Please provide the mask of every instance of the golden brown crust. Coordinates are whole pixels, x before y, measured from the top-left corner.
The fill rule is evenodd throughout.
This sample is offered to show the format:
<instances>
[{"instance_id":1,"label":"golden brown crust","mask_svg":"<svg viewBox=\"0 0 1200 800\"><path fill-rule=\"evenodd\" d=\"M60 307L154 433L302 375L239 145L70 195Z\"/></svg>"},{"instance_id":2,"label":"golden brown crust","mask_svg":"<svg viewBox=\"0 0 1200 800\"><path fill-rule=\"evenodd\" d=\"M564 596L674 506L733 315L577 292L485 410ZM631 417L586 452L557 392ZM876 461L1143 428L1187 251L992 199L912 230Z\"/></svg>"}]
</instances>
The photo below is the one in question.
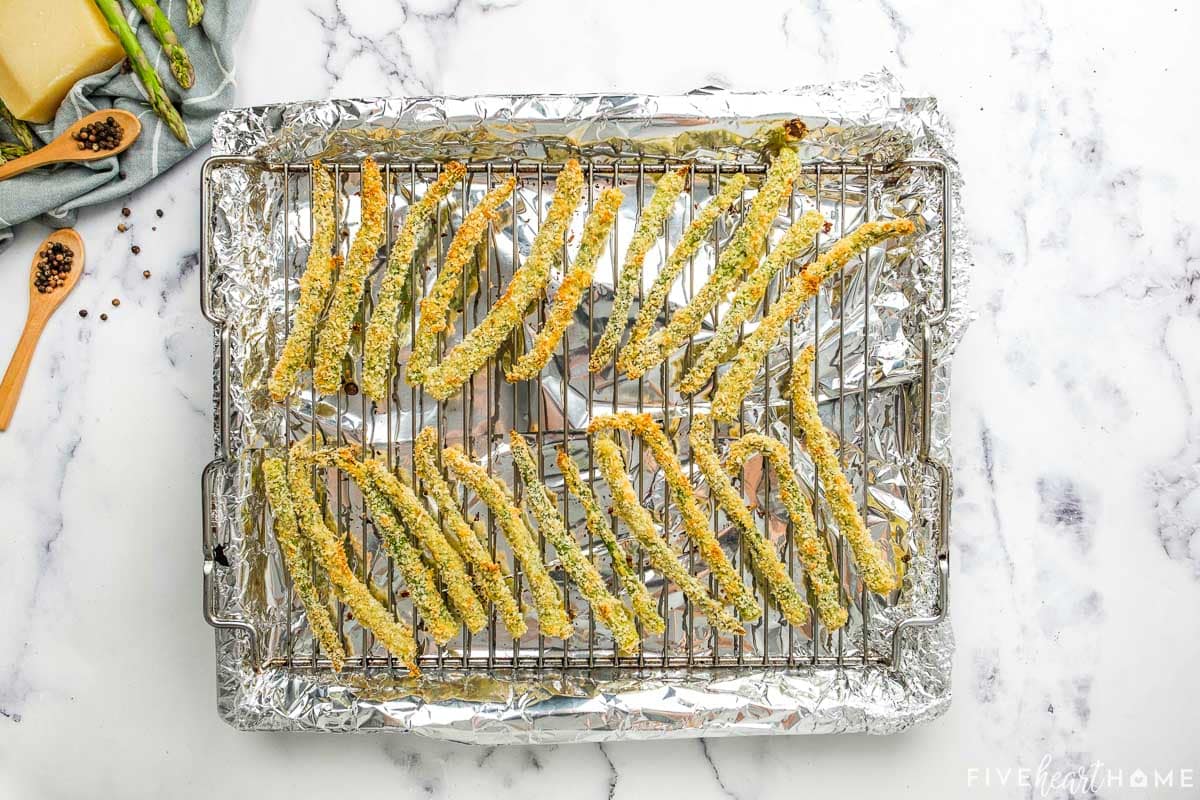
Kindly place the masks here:
<instances>
[{"instance_id":1,"label":"golden brown crust","mask_svg":"<svg viewBox=\"0 0 1200 800\"><path fill-rule=\"evenodd\" d=\"M668 296L672 285L687 263L699 250L718 220L741 196L749 179L743 174L739 173L733 176L693 219L644 298L626 344L619 353L617 367L620 372L629 372L628 364L641 350L646 343Z\"/></svg>"},{"instance_id":2,"label":"golden brown crust","mask_svg":"<svg viewBox=\"0 0 1200 800\"><path fill-rule=\"evenodd\" d=\"M775 549L763 536L756 525L748 507L722 467L713 442L711 418L702 414L693 418L689 432L689 441L693 458L703 474L716 501L740 529L743 542L750 554L755 572L770 592L780 610L791 625L800 626L809 620L809 606L789 576L787 569Z\"/></svg>"},{"instance_id":3,"label":"golden brown crust","mask_svg":"<svg viewBox=\"0 0 1200 800\"><path fill-rule=\"evenodd\" d=\"M589 360L589 371L596 372L602 370L612 359L628 321L628 313L637 288L641 283L645 256L653 245L662 235L663 227L678 197L685 187L688 167L665 175L659 181L652 197L641 212L634 235L631 240L615 287L610 316L600 339L594 347Z\"/></svg>"},{"instance_id":4,"label":"golden brown crust","mask_svg":"<svg viewBox=\"0 0 1200 800\"><path fill-rule=\"evenodd\" d=\"M474 257L478 243L487 231L489 224L498 218L497 210L512 195L516 185L516 177L510 177L499 186L486 194L480 202L469 212L456 232L441 268L429 293L420 301L420 312L410 360L407 364L406 379L410 385L420 385L425 371L434 363L438 335L451 329L449 318L451 301L460 284L462 274L468 262Z\"/></svg>"},{"instance_id":5,"label":"golden brown crust","mask_svg":"<svg viewBox=\"0 0 1200 800\"><path fill-rule=\"evenodd\" d=\"M335 235L333 179L317 160L311 164L312 184L312 215L314 224L305 271L300 280L300 294L287 338L280 358L273 370L268 385L272 400L282 402L291 391L301 370L307 365L312 347L312 336L332 289L335 263L332 251Z\"/></svg>"},{"instance_id":6,"label":"golden brown crust","mask_svg":"<svg viewBox=\"0 0 1200 800\"><path fill-rule=\"evenodd\" d=\"M525 485L525 501L537 521L539 530L559 555L563 568L592 608L599 622L611 630L619 652L634 653L640 648L640 639L632 618L621 602L609 592L600 574L567 530L556 508L557 499L539 478L533 455L523 437L517 431L510 431L510 442L515 466Z\"/></svg>"},{"instance_id":7,"label":"golden brown crust","mask_svg":"<svg viewBox=\"0 0 1200 800\"><path fill-rule=\"evenodd\" d=\"M398 619L374 598L366 586L354 576L348 565L345 553L336 535L326 525L311 486L307 455L309 451L307 441L300 441L293 445L288 470L288 480L300 527L310 542L318 559L328 574L338 596L349 608L359 622L373 632L386 649L402 661L414 675L420 673L416 660L416 645L412 630Z\"/></svg>"},{"instance_id":8,"label":"golden brown crust","mask_svg":"<svg viewBox=\"0 0 1200 800\"><path fill-rule=\"evenodd\" d=\"M575 260L556 293L542 329L537 335L530 351L521 356L513 366L505 372L508 382L532 379L543 369L561 340L581 301L584 293L592 283L595 264L602 251L623 199L620 189L611 188L602 192L584 226L580 248Z\"/></svg>"},{"instance_id":9,"label":"golden brown crust","mask_svg":"<svg viewBox=\"0 0 1200 800\"><path fill-rule=\"evenodd\" d=\"M519 638L526 632L527 628L521 609L505 581L504 569L490 554L484 540L465 520L449 486L437 466L438 439L434 428L426 428L418 435L414 448L414 464L425 490L438 508L440 519L448 533L456 540L466 560L471 564L474 576L483 596L493 604L501 621L514 638Z\"/></svg>"},{"instance_id":10,"label":"golden brown crust","mask_svg":"<svg viewBox=\"0 0 1200 800\"><path fill-rule=\"evenodd\" d=\"M770 167L757 195L753 199L745 220L721 255L714 271L689 303L675 312L666 327L644 342L642 347L626 361L626 374L631 378L637 378L665 359L699 330L705 317L718 303L723 301L739 279L757 264L765 247L766 237L771 225L791 193L792 187L800 172L800 161L794 151L786 149L781 151Z\"/></svg>"},{"instance_id":11,"label":"golden brown crust","mask_svg":"<svg viewBox=\"0 0 1200 800\"><path fill-rule=\"evenodd\" d=\"M576 464L564 450L559 450L556 461L562 473L567 491L576 498L584 510L586 527L592 535L602 542L609 554L614 571L631 601L635 615L641 620L646 630L656 634L665 631L665 622L658 613L656 602L632 565L631 559L616 537L594 495L590 489L583 481Z\"/></svg>"},{"instance_id":12,"label":"golden brown crust","mask_svg":"<svg viewBox=\"0 0 1200 800\"><path fill-rule=\"evenodd\" d=\"M358 312L365 289L365 282L369 268L385 239L384 225L387 207L380 170L369 156L362 164L361 223L333 289L329 311L319 334L313 374L314 386L324 394L335 394L341 386L342 360L348 349L353 321Z\"/></svg>"},{"instance_id":13,"label":"golden brown crust","mask_svg":"<svg viewBox=\"0 0 1200 800\"><path fill-rule=\"evenodd\" d=\"M345 663L346 651L328 611L316 588L310 568L312 553L308 540L302 537L297 525L295 511L289 489L285 462L278 458L266 458L263 462L263 473L268 499L274 518L274 530L281 553L297 594L300 598L315 639L331 661L333 670L338 673Z\"/></svg>"},{"instance_id":14,"label":"golden brown crust","mask_svg":"<svg viewBox=\"0 0 1200 800\"><path fill-rule=\"evenodd\" d=\"M840 269L855 255L890 238L911 233L914 226L909 220L895 220L886 222L865 222L850 234L837 242L801 273L790 280L787 287L755 330L745 338L735 357L733 365L722 378L712 404L712 413L718 420L730 422L735 419L742 401L750 389L767 353L782 332L787 323L811 297L815 296L824 280Z\"/></svg>"},{"instance_id":15,"label":"golden brown crust","mask_svg":"<svg viewBox=\"0 0 1200 800\"><path fill-rule=\"evenodd\" d=\"M741 466L755 452L762 454L775 470L779 483L780 496L792 521L795 546L817 604L818 616L829 631L842 627L848 619L848 613L841 603L837 577L830 565L831 558L824 540L818 533L811 509L792 470L787 449L780 441L752 432L733 442L730 448L727 467L731 472Z\"/></svg>"},{"instance_id":16,"label":"golden brown crust","mask_svg":"<svg viewBox=\"0 0 1200 800\"><path fill-rule=\"evenodd\" d=\"M411 206L388 258L385 273L364 339L363 391L368 397L382 402L386 394L386 375L392 360L392 352L396 337L396 327L406 284L413 266L412 262L420 235L433 219L439 205L466 174L466 167L458 162L449 162L421 199Z\"/></svg>"},{"instance_id":17,"label":"golden brown crust","mask_svg":"<svg viewBox=\"0 0 1200 800\"><path fill-rule=\"evenodd\" d=\"M812 245L817 235L827 223L819 212L809 211L790 227L766 259L737 289L729 308L707 345L680 382L680 393L693 394L700 390L736 342L741 325L747 321L764 298L773 277Z\"/></svg>"},{"instance_id":18,"label":"golden brown crust","mask_svg":"<svg viewBox=\"0 0 1200 800\"><path fill-rule=\"evenodd\" d=\"M424 373L423 386L436 400L445 400L460 388L498 350L509 335L522 321L529 306L546 287L551 267L560 249L571 218L582 194L583 175L577 160L571 159L564 167L557 179L555 192L545 221L536 237L529 256L513 276L504 292L482 321L444 356L439 364Z\"/></svg>"},{"instance_id":19,"label":"golden brown crust","mask_svg":"<svg viewBox=\"0 0 1200 800\"><path fill-rule=\"evenodd\" d=\"M449 469L474 492L491 510L504 533L514 554L523 567L538 614L540 630L544 635L568 639L573 633L573 626L564 608L561 592L546 569L537 541L526 526L508 488L488 475L485 469L469 460L460 448L453 446L443 449L443 459Z\"/></svg>"},{"instance_id":20,"label":"golden brown crust","mask_svg":"<svg viewBox=\"0 0 1200 800\"><path fill-rule=\"evenodd\" d=\"M721 589L725 600L734 606L744 620L754 620L761 616L761 610L753 594L744 584L721 547L694 495L692 488L666 436L650 415L621 412L616 414L595 418L589 426L590 433L608 430L626 430L641 439L650 449L664 476L680 513L685 531L700 555L709 566Z\"/></svg>"},{"instance_id":21,"label":"golden brown crust","mask_svg":"<svg viewBox=\"0 0 1200 800\"><path fill-rule=\"evenodd\" d=\"M697 609L707 617L711 625L719 630L740 634L746 632L741 623L726 610L722 604L708 593L698 579L681 564L679 552L658 534L656 524L647 509L641 505L640 499L628 477L624 460L616 443L608 439L598 439L595 444L595 457L602 475L610 487L615 513L630 529L650 564L662 573L666 579L676 584Z\"/></svg>"},{"instance_id":22,"label":"golden brown crust","mask_svg":"<svg viewBox=\"0 0 1200 800\"><path fill-rule=\"evenodd\" d=\"M814 352L811 344L801 352L794 365L790 388L797 424L804 433L807 447L817 468L820 480L826 489L826 496L839 530L849 543L856 565L865 585L876 594L887 594L899 587L899 580L888 559L886 548L872 539L854 501L852 488L841 469L833 439L820 418L817 403L812 393Z\"/></svg>"}]
</instances>

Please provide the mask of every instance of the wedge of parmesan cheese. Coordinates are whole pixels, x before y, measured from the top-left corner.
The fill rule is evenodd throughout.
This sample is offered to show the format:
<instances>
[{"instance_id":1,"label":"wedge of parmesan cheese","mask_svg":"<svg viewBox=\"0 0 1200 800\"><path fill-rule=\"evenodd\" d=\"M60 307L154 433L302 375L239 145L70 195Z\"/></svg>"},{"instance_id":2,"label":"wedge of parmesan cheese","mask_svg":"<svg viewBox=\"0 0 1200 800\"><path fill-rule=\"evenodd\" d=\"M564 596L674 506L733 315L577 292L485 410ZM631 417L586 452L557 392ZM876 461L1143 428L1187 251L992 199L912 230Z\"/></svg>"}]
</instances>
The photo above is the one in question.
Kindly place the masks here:
<instances>
[{"instance_id":1,"label":"wedge of parmesan cheese","mask_svg":"<svg viewBox=\"0 0 1200 800\"><path fill-rule=\"evenodd\" d=\"M123 48L91 0L0 0L0 98L17 118L41 124L51 120L70 88L81 78L106 70L124 58Z\"/></svg>"}]
</instances>

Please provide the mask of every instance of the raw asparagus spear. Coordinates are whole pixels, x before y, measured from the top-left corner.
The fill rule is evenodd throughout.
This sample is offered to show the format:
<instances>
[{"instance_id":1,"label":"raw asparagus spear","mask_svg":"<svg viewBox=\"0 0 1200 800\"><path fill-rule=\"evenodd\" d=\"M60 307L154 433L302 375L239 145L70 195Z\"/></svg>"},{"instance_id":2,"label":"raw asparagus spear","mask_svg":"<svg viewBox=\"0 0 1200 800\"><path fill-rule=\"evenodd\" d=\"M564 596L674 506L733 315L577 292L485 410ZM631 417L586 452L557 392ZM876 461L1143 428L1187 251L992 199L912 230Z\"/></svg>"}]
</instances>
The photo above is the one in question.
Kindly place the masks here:
<instances>
[{"instance_id":1,"label":"raw asparagus spear","mask_svg":"<svg viewBox=\"0 0 1200 800\"><path fill-rule=\"evenodd\" d=\"M128 55L132 68L144 86L150 105L177 138L190 148L191 143L182 119L172 103L131 28L125 20L119 0L93 0L113 32L118 38Z\"/></svg>"},{"instance_id":2,"label":"raw asparagus spear","mask_svg":"<svg viewBox=\"0 0 1200 800\"><path fill-rule=\"evenodd\" d=\"M180 43L168 19L154 0L131 0L160 43L169 61L171 71L179 85L186 90L194 85L194 71L187 52Z\"/></svg>"},{"instance_id":3,"label":"raw asparagus spear","mask_svg":"<svg viewBox=\"0 0 1200 800\"><path fill-rule=\"evenodd\" d=\"M0 100L0 120L3 120L9 127L17 139L20 145L28 152L34 150L34 142L31 130L25 122L16 118L3 102L4 101Z\"/></svg>"}]
</instances>

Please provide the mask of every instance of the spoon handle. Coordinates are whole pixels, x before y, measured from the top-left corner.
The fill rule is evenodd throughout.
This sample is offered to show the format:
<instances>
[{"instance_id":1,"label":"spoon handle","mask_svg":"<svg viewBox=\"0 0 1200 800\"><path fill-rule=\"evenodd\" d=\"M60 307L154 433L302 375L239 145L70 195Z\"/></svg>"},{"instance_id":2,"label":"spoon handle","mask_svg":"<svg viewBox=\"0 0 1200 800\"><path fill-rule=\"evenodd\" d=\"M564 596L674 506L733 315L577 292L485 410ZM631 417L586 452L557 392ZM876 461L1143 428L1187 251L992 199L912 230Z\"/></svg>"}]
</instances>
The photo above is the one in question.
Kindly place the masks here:
<instances>
[{"instance_id":1,"label":"spoon handle","mask_svg":"<svg viewBox=\"0 0 1200 800\"><path fill-rule=\"evenodd\" d=\"M29 154L6 162L0 166L0 181L7 179L44 165L65 160L60 152L54 152L46 153L50 146L46 146Z\"/></svg>"},{"instance_id":2,"label":"spoon handle","mask_svg":"<svg viewBox=\"0 0 1200 800\"><path fill-rule=\"evenodd\" d=\"M6 431L12 417L45 320L42 316L30 314L9 365L0 384L0 431Z\"/></svg>"}]
</instances>

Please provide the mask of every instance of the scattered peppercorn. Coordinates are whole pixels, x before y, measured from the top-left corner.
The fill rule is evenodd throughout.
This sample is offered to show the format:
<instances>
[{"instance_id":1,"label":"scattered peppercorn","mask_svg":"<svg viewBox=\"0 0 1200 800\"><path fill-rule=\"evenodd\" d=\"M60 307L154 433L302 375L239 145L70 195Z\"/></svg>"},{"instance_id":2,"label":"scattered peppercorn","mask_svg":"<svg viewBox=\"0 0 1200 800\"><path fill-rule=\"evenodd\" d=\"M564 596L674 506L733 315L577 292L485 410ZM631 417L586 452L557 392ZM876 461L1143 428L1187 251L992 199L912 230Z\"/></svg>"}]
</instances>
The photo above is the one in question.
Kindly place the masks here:
<instances>
[{"instance_id":1,"label":"scattered peppercorn","mask_svg":"<svg viewBox=\"0 0 1200 800\"><path fill-rule=\"evenodd\" d=\"M162 209L157 209L156 211L156 215L160 218L164 217L164 213Z\"/></svg>"},{"instance_id":2,"label":"scattered peppercorn","mask_svg":"<svg viewBox=\"0 0 1200 800\"><path fill-rule=\"evenodd\" d=\"M128 230L128 226L126 224L122 223L117 226L118 231L123 233L127 231Z\"/></svg>"},{"instance_id":3,"label":"scattered peppercorn","mask_svg":"<svg viewBox=\"0 0 1200 800\"><path fill-rule=\"evenodd\" d=\"M81 318L85 318L89 315L87 309L80 309L78 313Z\"/></svg>"},{"instance_id":4,"label":"scattered peppercorn","mask_svg":"<svg viewBox=\"0 0 1200 800\"><path fill-rule=\"evenodd\" d=\"M34 284L40 294L48 294L63 286L72 267L74 251L60 242L50 242L38 254Z\"/></svg>"},{"instance_id":5,"label":"scattered peppercorn","mask_svg":"<svg viewBox=\"0 0 1200 800\"><path fill-rule=\"evenodd\" d=\"M141 250L140 246L136 245L131 246L131 252L135 255L140 254Z\"/></svg>"},{"instance_id":6,"label":"scattered peppercorn","mask_svg":"<svg viewBox=\"0 0 1200 800\"><path fill-rule=\"evenodd\" d=\"M123 135L123 129L112 116L108 116L104 120L88 124L73 134L72 138L77 142L79 150L104 151L115 149L121 142Z\"/></svg>"},{"instance_id":7,"label":"scattered peppercorn","mask_svg":"<svg viewBox=\"0 0 1200 800\"><path fill-rule=\"evenodd\" d=\"M102 321L106 321L108 319L108 315L105 313L101 313L100 318Z\"/></svg>"},{"instance_id":8,"label":"scattered peppercorn","mask_svg":"<svg viewBox=\"0 0 1200 800\"><path fill-rule=\"evenodd\" d=\"M144 270L142 274L145 279L149 279L151 277L151 273L150 270Z\"/></svg>"},{"instance_id":9,"label":"scattered peppercorn","mask_svg":"<svg viewBox=\"0 0 1200 800\"><path fill-rule=\"evenodd\" d=\"M112 306L116 307L120 306L120 302L119 298L114 298L111 302Z\"/></svg>"},{"instance_id":10,"label":"scattered peppercorn","mask_svg":"<svg viewBox=\"0 0 1200 800\"><path fill-rule=\"evenodd\" d=\"M359 387L354 381L349 381L344 384L343 389L346 394L352 396L357 395L359 391Z\"/></svg>"},{"instance_id":11,"label":"scattered peppercorn","mask_svg":"<svg viewBox=\"0 0 1200 800\"><path fill-rule=\"evenodd\" d=\"M123 207L121 210L121 214L125 217L129 217L132 212L128 207Z\"/></svg>"}]
</instances>

